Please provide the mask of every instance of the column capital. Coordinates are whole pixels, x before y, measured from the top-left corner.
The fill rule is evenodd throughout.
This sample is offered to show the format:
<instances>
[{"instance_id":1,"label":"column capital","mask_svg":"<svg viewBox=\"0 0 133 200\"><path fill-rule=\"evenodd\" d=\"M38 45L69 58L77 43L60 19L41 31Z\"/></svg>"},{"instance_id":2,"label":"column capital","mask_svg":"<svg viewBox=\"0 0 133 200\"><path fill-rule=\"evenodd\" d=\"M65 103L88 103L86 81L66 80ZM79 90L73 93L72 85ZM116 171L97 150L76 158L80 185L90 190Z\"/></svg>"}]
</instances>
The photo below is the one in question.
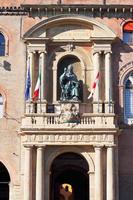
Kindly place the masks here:
<instances>
[{"instance_id":1,"label":"column capital","mask_svg":"<svg viewBox=\"0 0 133 200\"><path fill-rule=\"evenodd\" d=\"M29 49L28 48L28 52L27 50L28 54L35 54L37 52L35 50Z\"/></svg>"},{"instance_id":2,"label":"column capital","mask_svg":"<svg viewBox=\"0 0 133 200\"><path fill-rule=\"evenodd\" d=\"M98 54L99 56L102 52L102 51L94 50L93 53L93 55Z\"/></svg>"},{"instance_id":3,"label":"column capital","mask_svg":"<svg viewBox=\"0 0 133 200\"><path fill-rule=\"evenodd\" d=\"M105 50L104 52L105 56L107 54L112 54L112 51L110 50Z\"/></svg>"},{"instance_id":4,"label":"column capital","mask_svg":"<svg viewBox=\"0 0 133 200\"><path fill-rule=\"evenodd\" d=\"M105 145L107 149L111 148L115 148L116 146L116 144L108 144L110 145Z\"/></svg>"},{"instance_id":5,"label":"column capital","mask_svg":"<svg viewBox=\"0 0 133 200\"><path fill-rule=\"evenodd\" d=\"M33 145L31 144L24 144L23 146L28 149L34 148L33 147Z\"/></svg>"},{"instance_id":6,"label":"column capital","mask_svg":"<svg viewBox=\"0 0 133 200\"><path fill-rule=\"evenodd\" d=\"M102 150L102 149L104 145L96 144L98 145L93 145L94 149L97 149Z\"/></svg>"},{"instance_id":7,"label":"column capital","mask_svg":"<svg viewBox=\"0 0 133 200\"><path fill-rule=\"evenodd\" d=\"M47 54L47 52L44 48L44 50L39 50L38 52L40 55Z\"/></svg>"},{"instance_id":8,"label":"column capital","mask_svg":"<svg viewBox=\"0 0 133 200\"><path fill-rule=\"evenodd\" d=\"M46 145L38 144L39 145L35 145L37 149L43 149L43 151L46 147Z\"/></svg>"}]
</instances>

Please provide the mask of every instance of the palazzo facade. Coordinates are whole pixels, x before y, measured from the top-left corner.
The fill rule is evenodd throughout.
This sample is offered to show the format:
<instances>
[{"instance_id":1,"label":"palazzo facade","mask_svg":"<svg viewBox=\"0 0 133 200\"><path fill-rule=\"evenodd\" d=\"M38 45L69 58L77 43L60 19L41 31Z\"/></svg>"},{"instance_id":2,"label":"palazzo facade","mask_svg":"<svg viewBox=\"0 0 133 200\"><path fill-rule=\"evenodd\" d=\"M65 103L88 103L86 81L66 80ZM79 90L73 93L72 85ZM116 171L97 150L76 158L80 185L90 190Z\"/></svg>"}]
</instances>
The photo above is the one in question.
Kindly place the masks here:
<instances>
[{"instance_id":1,"label":"palazzo facade","mask_svg":"<svg viewBox=\"0 0 133 200\"><path fill-rule=\"evenodd\" d=\"M0 82L0 122L1 126L0 135L0 200L126 200L132 200L133 196L133 160L132 156L133 138L133 131L132 127L133 121L133 59L132 61L133 53L132 47L133 43L133 4L130 0L126 2L118 1L114 2L110 0L104 1L63 1L52 0L43 1L18 0L15 4L11 2L5 1L0 9L1 14L0 19L0 71L1 75ZM61 96L62 90L60 82L62 75L70 64L73 66L73 73L77 78L80 87L79 100L62 100ZM39 87L39 96L37 100L33 101L33 96L35 87L38 80L40 80ZM29 80L29 97L25 99L25 90Z\"/></svg>"}]
</instances>

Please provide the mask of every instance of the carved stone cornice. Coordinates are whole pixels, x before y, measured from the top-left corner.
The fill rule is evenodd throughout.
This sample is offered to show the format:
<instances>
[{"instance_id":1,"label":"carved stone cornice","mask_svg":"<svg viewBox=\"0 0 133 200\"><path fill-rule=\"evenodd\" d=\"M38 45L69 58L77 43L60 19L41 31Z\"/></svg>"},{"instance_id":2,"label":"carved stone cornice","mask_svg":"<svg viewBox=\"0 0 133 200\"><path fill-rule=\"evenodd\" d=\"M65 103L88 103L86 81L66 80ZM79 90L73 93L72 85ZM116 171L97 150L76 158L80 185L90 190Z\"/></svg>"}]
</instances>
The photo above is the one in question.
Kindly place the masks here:
<instances>
[{"instance_id":1,"label":"carved stone cornice","mask_svg":"<svg viewBox=\"0 0 133 200\"><path fill-rule=\"evenodd\" d=\"M53 16L63 14L79 14L86 15L89 17L108 17L125 18L132 18L133 16L133 5L110 5L98 4L100 5L93 4L89 5L83 4L75 4L71 5L63 4L51 4L53 5L47 4L44 5L40 4L22 4L20 7L16 7L14 4L14 7L0 7L0 15L26 15L33 16L35 11L36 15L40 17L47 16L50 14Z\"/></svg>"},{"instance_id":2,"label":"carved stone cornice","mask_svg":"<svg viewBox=\"0 0 133 200\"><path fill-rule=\"evenodd\" d=\"M53 5L47 4L42 5L38 4L22 4L21 7L26 9L30 16L34 15L34 12L36 12L36 15L39 16L39 17L52 15L53 16L63 14L78 14L86 15L89 17L111 17L111 15L114 19L114 17L119 18L131 18L133 15L133 5L108 5L103 4L99 5L93 4L89 5L83 4L68 4L70 5L64 4L51 4Z\"/></svg>"},{"instance_id":3,"label":"carved stone cornice","mask_svg":"<svg viewBox=\"0 0 133 200\"><path fill-rule=\"evenodd\" d=\"M28 11L23 7L15 7L15 4L14 7L0 7L0 15L27 15L28 13Z\"/></svg>"}]
</instances>

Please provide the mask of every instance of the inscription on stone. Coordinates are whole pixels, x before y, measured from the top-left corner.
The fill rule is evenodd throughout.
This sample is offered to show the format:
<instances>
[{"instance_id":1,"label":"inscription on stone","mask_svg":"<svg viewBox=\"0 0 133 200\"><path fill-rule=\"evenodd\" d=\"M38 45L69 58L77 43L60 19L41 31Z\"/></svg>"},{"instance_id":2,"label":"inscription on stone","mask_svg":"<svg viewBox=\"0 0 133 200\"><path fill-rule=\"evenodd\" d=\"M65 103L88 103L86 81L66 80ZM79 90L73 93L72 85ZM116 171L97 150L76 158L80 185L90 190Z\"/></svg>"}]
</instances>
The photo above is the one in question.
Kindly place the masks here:
<instances>
[{"instance_id":1,"label":"inscription on stone","mask_svg":"<svg viewBox=\"0 0 133 200\"><path fill-rule=\"evenodd\" d=\"M23 142L26 143L47 143L45 144L54 143L85 143L96 143L100 142L107 143L113 143L114 141L114 136L112 135L105 135L107 134L100 135L96 135L80 134L61 134L63 135L56 134L52 134L46 135L47 134L43 135L27 135L23 137Z\"/></svg>"}]
</instances>

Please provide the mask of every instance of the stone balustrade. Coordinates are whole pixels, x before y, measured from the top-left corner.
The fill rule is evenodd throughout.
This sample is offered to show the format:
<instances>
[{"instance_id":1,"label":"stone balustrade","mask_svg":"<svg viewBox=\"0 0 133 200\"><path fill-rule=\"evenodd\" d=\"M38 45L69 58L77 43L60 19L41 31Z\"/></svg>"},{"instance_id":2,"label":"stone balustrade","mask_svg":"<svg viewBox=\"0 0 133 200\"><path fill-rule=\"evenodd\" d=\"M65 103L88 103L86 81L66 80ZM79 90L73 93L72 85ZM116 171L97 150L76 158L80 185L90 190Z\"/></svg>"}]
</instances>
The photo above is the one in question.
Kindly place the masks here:
<instances>
[{"instance_id":1,"label":"stone balustrade","mask_svg":"<svg viewBox=\"0 0 133 200\"><path fill-rule=\"evenodd\" d=\"M68 128L73 126L76 129L84 128L87 129L101 129L106 128L104 129L116 128L115 114L102 114L104 113L97 114L89 113L85 113L80 116L78 121L70 121L62 122L60 114L52 113L37 114L33 113L35 114L26 114L24 118L22 120L22 124L21 129L23 130L32 129L63 129Z\"/></svg>"}]
</instances>

